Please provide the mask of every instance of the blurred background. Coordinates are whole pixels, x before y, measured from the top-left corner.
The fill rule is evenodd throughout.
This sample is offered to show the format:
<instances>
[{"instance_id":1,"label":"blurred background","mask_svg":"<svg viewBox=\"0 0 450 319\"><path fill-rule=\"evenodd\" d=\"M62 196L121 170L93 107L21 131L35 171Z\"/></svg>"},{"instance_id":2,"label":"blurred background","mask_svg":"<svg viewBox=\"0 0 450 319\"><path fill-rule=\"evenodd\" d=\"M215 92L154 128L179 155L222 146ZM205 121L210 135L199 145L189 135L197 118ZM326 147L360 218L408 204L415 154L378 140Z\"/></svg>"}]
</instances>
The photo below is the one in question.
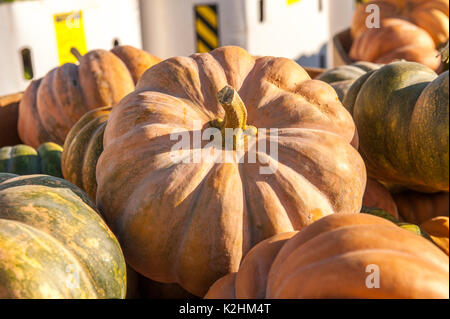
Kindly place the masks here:
<instances>
[{"instance_id":1,"label":"blurred background","mask_svg":"<svg viewBox=\"0 0 450 319\"><path fill-rule=\"evenodd\" d=\"M189 55L195 52L206 52L223 45L239 45L255 55L268 55L292 58L303 66L325 68L345 64L346 36L345 31L349 29L354 11L360 1L350 0L159 0L0 0L0 96L25 90L32 79L42 78L50 69L68 62L75 62L76 58L69 51L74 46L81 54L94 49L110 49L114 46L124 44L135 46L162 58L181 55Z\"/></svg>"}]
</instances>

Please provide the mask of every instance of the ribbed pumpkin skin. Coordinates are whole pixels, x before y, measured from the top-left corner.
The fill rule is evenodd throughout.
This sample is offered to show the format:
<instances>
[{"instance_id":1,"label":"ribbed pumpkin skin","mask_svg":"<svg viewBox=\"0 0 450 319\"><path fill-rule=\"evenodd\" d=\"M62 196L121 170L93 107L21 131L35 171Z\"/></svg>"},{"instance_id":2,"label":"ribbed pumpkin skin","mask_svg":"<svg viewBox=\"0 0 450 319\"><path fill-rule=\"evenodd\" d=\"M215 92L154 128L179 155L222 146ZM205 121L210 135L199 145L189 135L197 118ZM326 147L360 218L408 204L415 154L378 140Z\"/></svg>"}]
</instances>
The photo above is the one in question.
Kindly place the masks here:
<instances>
[{"instance_id":1,"label":"ribbed pumpkin skin","mask_svg":"<svg viewBox=\"0 0 450 319\"><path fill-rule=\"evenodd\" d=\"M0 173L8 173L21 175L44 174L62 178L61 167L61 159L63 148L55 143L48 142L41 145L37 150L27 145L17 145L10 147L6 147L0 148Z\"/></svg>"},{"instance_id":2,"label":"ribbed pumpkin skin","mask_svg":"<svg viewBox=\"0 0 450 319\"><path fill-rule=\"evenodd\" d=\"M136 84L144 72L150 67L162 61L160 58L150 54L148 52L134 48L134 47L126 45L117 46L110 51L120 58L125 64L129 71L132 76L134 83Z\"/></svg>"},{"instance_id":3,"label":"ribbed pumpkin skin","mask_svg":"<svg viewBox=\"0 0 450 319\"><path fill-rule=\"evenodd\" d=\"M149 69L139 81L135 92L129 95L112 109L104 135L104 148L97 165L97 204L108 223L121 242L127 261L136 271L155 281L166 283L178 283L184 289L197 296L203 296L214 281L223 275L238 268L242 255L258 242L277 233L299 229L328 214L346 212L359 212L366 178L364 164L358 153L349 144L354 134L354 126L350 115L342 106L332 88L322 81L312 80L304 70L292 60L270 57L254 58L243 49L236 47L222 47L209 53L168 59ZM196 163L174 163L171 150L177 141L169 138L177 130L188 132L192 138L197 125L205 128L225 113L218 101L217 93L228 84L236 88L247 108L249 125L261 128L278 128L278 160L270 159L279 166L274 174L261 175L259 163L215 163L213 155ZM225 155L233 156L234 151L227 150Z\"/></svg>"},{"instance_id":4,"label":"ribbed pumpkin skin","mask_svg":"<svg viewBox=\"0 0 450 319\"><path fill-rule=\"evenodd\" d=\"M426 31L406 21L397 19L387 19L382 21L380 28L373 28L366 31L354 40L348 56L353 60L358 61L368 61L376 63L384 64L400 60L412 61L426 65L434 70L438 70L441 64L441 61L432 38Z\"/></svg>"},{"instance_id":5,"label":"ribbed pumpkin skin","mask_svg":"<svg viewBox=\"0 0 450 319\"><path fill-rule=\"evenodd\" d=\"M380 19L383 20L393 18L400 18L411 22L425 30L433 39L436 46L445 42L449 37L449 24L448 20L449 14L449 0L376 0L365 3L358 7L354 14L351 28L351 32L353 39L359 36L368 29L366 24L367 18L373 11L366 12L367 6L375 4L380 8Z\"/></svg>"},{"instance_id":6,"label":"ribbed pumpkin skin","mask_svg":"<svg viewBox=\"0 0 450 319\"><path fill-rule=\"evenodd\" d=\"M328 70L320 75L315 79L329 83L335 90L338 95L340 101L344 101L343 100L349 88L351 87L355 80L370 71L378 69L380 65L374 63L366 62L357 62L350 65L339 66L335 68Z\"/></svg>"},{"instance_id":7,"label":"ribbed pumpkin skin","mask_svg":"<svg viewBox=\"0 0 450 319\"><path fill-rule=\"evenodd\" d=\"M76 123L67 136L64 146L64 150L62 154L62 170L64 178L82 189L95 201L97 188L96 175L96 167L98 159L103 149L103 137L108 117L112 109L111 107L103 107L91 111L87 113Z\"/></svg>"},{"instance_id":8,"label":"ribbed pumpkin skin","mask_svg":"<svg viewBox=\"0 0 450 319\"><path fill-rule=\"evenodd\" d=\"M449 216L439 216L428 220L421 224L420 226L423 230L429 234L435 244L439 247L448 255L449 255Z\"/></svg>"},{"instance_id":9,"label":"ribbed pumpkin skin","mask_svg":"<svg viewBox=\"0 0 450 319\"><path fill-rule=\"evenodd\" d=\"M0 279L0 298L124 298L126 291L126 266L120 247L115 237L95 210L89 206L87 196L79 197L80 190L75 186L61 179L44 175L35 175L20 177L0 173Z\"/></svg>"},{"instance_id":10,"label":"ribbed pumpkin skin","mask_svg":"<svg viewBox=\"0 0 450 319\"><path fill-rule=\"evenodd\" d=\"M232 297L234 291L235 298L299 299L307 298L398 299L427 298L449 299L449 258L437 247L427 240L399 227L383 218L365 214L336 214L325 217L300 231L277 235L258 244L246 255L238 272L221 279L211 287L205 297L210 298ZM366 287L366 280L373 270L367 271L368 265L377 265L379 269L380 287L375 289Z\"/></svg>"},{"instance_id":11,"label":"ribbed pumpkin skin","mask_svg":"<svg viewBox=\"0 0 450 319\"><path fill-rule=\"evenodd\" d=\"M360 80L354 83L357 93L351 87L348 93L353 95L354 105L344 100L348 109L353 109L353 116L358 130L360 146L359 150L365 161L369 175L380 181L389 184L398 184L415 190L429 192L448 191L449 187L449 111L448 96L449 84L448 71L439 76L432 70L420 64L409 62L395 62L378 69L361 85Z\"/></svg>"},{"instance_id":12,"label":"ribbed pumpkin skin","mask_svg":"<svg viewBox=\"0 0 450 319\"><path fill-rule=\"evenodd\" d=\"M19 106L18 132L21 139L25 144L36 147L45 142L53 142L63 145L67 134L73 125L88 111L96 108L115 104L127 94L134 90L135 80L144 68L148 68L160 60L141 50L131 47L119 48L113 51L93 50L81 57L78 65L67 63L50 71L43 79L32 81L25 92Z\"/></svg>"},{"instance_id":13,"label":"ribbed pumpkin skin","mask_svg":"<svg viewBox=\"0 0 450 319\"><path fill-rule=\"evenodd\" d=\"M421 193L412 191L405 191L393 195L400 216L407 222L419 225L424 222L435 217L442 216L449 216L449 192L443 192L432 194Z\"/></svg>"}]
</instances>

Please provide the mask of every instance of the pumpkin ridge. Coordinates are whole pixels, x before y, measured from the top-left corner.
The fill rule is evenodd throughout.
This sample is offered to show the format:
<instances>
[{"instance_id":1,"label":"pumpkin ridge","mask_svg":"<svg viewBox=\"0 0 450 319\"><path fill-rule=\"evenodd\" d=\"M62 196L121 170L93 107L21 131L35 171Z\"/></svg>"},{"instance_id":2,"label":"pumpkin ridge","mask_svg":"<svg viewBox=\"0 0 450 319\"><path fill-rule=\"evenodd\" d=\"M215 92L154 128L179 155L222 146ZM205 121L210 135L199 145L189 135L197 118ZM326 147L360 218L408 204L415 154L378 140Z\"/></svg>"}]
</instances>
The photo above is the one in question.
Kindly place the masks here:
<instances>
[{"instance_id":1,"label":"pumpkin ridge","mask_svg":"<svg viewBox=\"0 0 450 319\"><path fill-rule=\"evenodd\" d=\"M292 171L296 171L293 168L280 162L277 164L288 171L283 174L279 167L274 175L275 176L279 176L269 187L273 190L281 205L283 206L285 215L289 220L292 226L292 229L288 230L289 232L300 229L315 221L317 219L324 216L314 216L315 214L322 215L324 211L317 209L320 211L311 211L307 212L303 210L294 211L299 208L295 205L291 205L288 209L288 204L293 203L293 198L297 198L296 202L300 201L307 206L305 199L297 190L293 182L288 177ZM323 192L302 173L298 173L300 181L306 185L305 189L309 187L309 191L318 195L328 207L333 214L334 208ZM290 187L292 192L284 192L286 185L282 185L281 181L285 181ZM275 189L273 185L280 186ZM295 217L300 220L295 221ZM287 196L289 199L285 200Z\"/></svg>"},{"instance_id":2,"label":"pumpkin ridge","mask_svg":"<svg viewBox=\"0 0 450 319\"><path fill-rule=\"evenodd\" d=\"M30 226L23 222L19 220L4 218L6 216L2 216L1 220L5 220L20 224L22 230L29 234L33 238L40 242L42 241L40 239L30 232L29 228L33 229L33 231L53 242L67 255L72 257L73 261L75 261L79 269L82 270L83 274L87 277L87 281L90 285L91 292L97 297L99 297L98 290L93 286L93 282L95 282L92 272L86 266L82 264L80 260L80 256L65 247L63 242L62 242L50 234L42 230L37 227ZM40 245L46 245L43 247L50 249L44 242Z\"/></svg>"},{"instance_id":3,"label":"pumpkin ridge","mask_svg":"<svg viewBox=\"0 0 450 319\"><path fill-rule=\"evenodd\" d=\"M193 91L200 89L200 78L192 75L193 71L192 68L198 69L198 65L194 59L189 57L172 57L158 64L155 69L155 73L158 73L159 77L163 77L171 84L175 83L177 85L175 88L166 86L162 86L156 87L151 84L145 83L148 81L147 77L153 76L153 73L147 72L143 75L142 79L137 85L136 89L148 92L156 92L173 97L177 98L182 101L189 100L193 103L189 103L195 106L204 116L208 118L210 117L206 109L201 107L202 102L199 98ZM187 85L181 85L179 77L181 77L189 82ZM157 71L165 66L167 67L163 74L159 74ZM176 94L171 94L170 90L176 89Z\"/></svg>"},{"instance_id":4,"label":"pumpkin ridge","mask_svg":"<svg viewBox=\"0 0 450 319\"><path fill-rule=\"evenodd\" d=\"M112 89L111 84L103 79L104 77L105 71L98 62L100 56L99 52L104 53L107 51L101 50L98 51L94 51L83 56L81 60L88 60L93 74L94 83L93 84L97 89L95 92L95 99L102 100L103 104L102 106L112 105L115 104L111 97L113 93ZM85 95L86 90L82 89L84 99L88 105L93 102L87 97ZM80 80L81 87L84 87L84 81ZM108 90L108 94L103 94L104 90ZM120 62L124 65L124 63L115 55ZM106 95L108 100L109 101L104 101ZM81 72L81 68L79 68L79 72ZM128 70L125 65L125 67L130 75ZM81 74L79 76L82 80Z\"/></svg>"},{"instance_id":5,"label":"pumpkin ridge","mask_svg":"<svg viewBox=\"0 0 450 319\"><path fill-rule=\"evenodd\" d=\"M37 80L33 80L25 91L22 99L19 104L19 117L17 125L18 125L18 133L21 141L27 140L30 146L35 147L39 147L39 139L48 140L50 135L48 131L43 127L42 123L43 121L41 117L37 108L37 93L41 83L42 83L42 78ZM30 137L33 138L28 141L27 136L24 132L24 127L32 127L35 131L35 136ZM36 136L37 140L32 140ZM29 115L27 109L30 109Z\"/></svg>"},{"instance_id":6,"label":"pumpkin ridge","mask_svg":"<svg viewBox=\"0 0 450 319\"><path fill-rule=\"evenodd\" d=\"M251 225L252 216L251 211L250 213L251 208L249 204L249 198L247 189L248 185L248 179L245 170L244 165L238 165L238 168L241 179L243 195L243 209L242 214L243 212L242 218L243 222L242 239L242 251L241 253L244 257L248 252L255 244L258 241L254 239L253 240L252 227L248 226Z\"/></svg>"},{"instance_id":7,"label":"pumpkin ridge","mask_svg":"<svg viewBox=\"0 0 450 319\"><path fill-rule=\"evenodd\" d=\"M354 253L364 253L369 252L374 253L382 251L389 251L393 253L408 255L412 258L416 259L440 269L447 270L438 259L433 259L428 255L423 255L415 251L401 248L409 246L398 245L394 247L387 248L373 247L362 247L350 242L351 247L347 247L348 245L344 245L346 250L342 251L338 247L331 256L328 247L319 244L323 243L327 244L327 238L333 238L338 235L345 240L349 236L348 231L353 232L360 231L362 234L365 229L376 231L384 229L384 232L397 233L398 229L393 229L391 225L365 225L358 224L354 225L348 225L331 230L317 235L304 242L293 250L284 258L283 262L290 267L285 266L277 272L274 276L282 277L286 274L291 274L295 271L301 271L304 267L309 266L313 267L323 261L324 263L339 257ZM427 241L422 241L420 237L409 236L417 242L423 243L422 247L428 246L437 253L437 247L431 247ZM311 246L313 247L318 244L320 246L319 250L311 250ZM321 249L328 252L325 256L321 254ZM334 243L328 243L333 249ZM442 257L444 256L438 253L438 256Z\"/></svg>"},{"instance_id":8,"label":"pumpkin ridge","mask_svg":"<svg viewBox=\"0 0 450 319\"><path fill-rule=\"evenodd\" d=\"M61 87L61 74L67 77L69 75L70 78L70 71L66 72L66 67L72 64L67 64L55 69L55 74L51 88L56 88L50 90L52 97L55 101L55 104L59 114L60 114L60 120L64 123L71 123L66 129L65 131L68 132L73 124L79 119L79 114L77 114L78 108L74 109L68 108L66 107L71 105L71 100L75 100L77 98L72 94L70 86L74 84L72 81L69 81L69 87L65 86ZM84 100L80 101L77 101L80 108L85 108ZM78 77L78 66L74 65L75 69L75 73ZM65 90L64 94L57 94L56 92L60 91ZM75 83L79 83L79 78L75 79ZM83 97L78 87L78 92L81 96L83 99ZM84 113L89 111L87 108ZM65 137L62 137L63 142Z\"/></svg>"},{"instance_id":9,"label":"pumpkin ridge","mask_svg":"<svg viewBox=\"0 0 450 319\"><path fill-rule=\"evenodd\" d=\"M305 149L311 149L318 150L322 153L333 153L329 151L329 147L324 147L316 143L309 142L310 136L285 136L281 134L278 137L278 146L279 148L288 150L296 154L297 160L293 159L294 154L292 154L285 152L281 154L286 155L286 159L283 161L281 156L278 162L283 165L288 166L298 174L306 179L311 186L311 189L317 192L329 206L330 210L337 213L340 210L336 202L331 202L335 200L332 195L332 191L326 192L330 185L325 184L323 181L314 179L320 171L321 172L320 177L326 176L322 172L330 172L334 176L340 174L335 174L335 170L328 169L322 165L317 164L317 163L312 156L307 156L311 153L305 151ZM345 141L342 136L340 136L332 132L310 129L300 128L296 128L292 130L311 132L320 139L326 136L332 136ZM313 166L311 172L303 166L298 166L295 164L299 161L303 161L307 159L308 163ZM291 138L293 142L288 144L283 141ZM302 146L298 150L293 146L298 143ZM338 162L334 164L338 167ZM347 156L351 157L351 153ZM297 158L301 156L301 160ZM325 198L328 196L329 199ZM312 168L308 165L310 169Z\"/></svg>"},{"instance_id":10,"label":"pumpkin ridge","mask_svg":"<svg viewBox=\"0 0 450 319\"><path fill-rule=\"evenodd\" d=\"M67 160L71 163L75 164L75 166L71 165L71 169L67 172L74 184L82 186L84 190L86 186L83 182L83 169L86 164L86 156L90 153L86 152L88 148L91 141L90 137L94 134L94 132L98 129L97 126L107 121L107 115L103 116L100 116L93 119L88 123L82 127L78 133L71 142L67 153L73 155ZM80 175L75 173L80 170Z\"/></svg>"},{"instance_id":11,"label":"pumpkin ridge","mask_svg":"<svg viewBox=\"0 0 450 319\"><path fill-rule=\"evenodd\" d=\"M187 231L191 225L194 215L196 211L195 209L198 204L198 199L200 198L202 190L205 186L207 180L213 173L213 169L217 164L211 166L194 190L194 197L191 201L191 207L186 211L188 212L187 217L184 221L183 232L182 236L179 241L177 252L176 251L177 260L183 260L180 257L184 255L183 251L185 243L187 242ZM175 263L173 266L173 273L177 279L177 283L181 283L182 281L178 271L179 271L180 263Z\"/></svg>"},{"instance_id":12,"label":"pumpkin ridge","mask_svg":"<svg viewBox=\"0 0 450 319\"><path fill-rule=\"evenodd\" d=\"M86 152L83 158L83 165L81 169L82 181L83 188L89 196L95 200L97 186L96 177L96 166L98 159L101 154L103 150L103 142L104 132L107 122L106 120L98 127L92 135L91 139L86 148Z\"/></svg>"},{"instance_id":13,"label":"pumpkin ridge","mask_svg":"<svg viewBox=\"0 0 450 319\"><path fill-rule=\"evenodd\" d=\"M63 132L69 128L60 125L61 121L67 120L67 118L62 110L60 102L57 97L56 92L52 89L55 84L56 79L57 68L53 68L43 79L42 84L39 88L38 91L37 105L39 114L41 114L41 118L43 118L42 124L45 130L49 132L54 138L56 143L63 144L64 139L62 131ZM44 104L46 107L51 106L51 112L42 109ZM46 100L42 100L45 96L49 97L50 101ZM43 101L44 103L38 103L39 101Z\"/></svg>"},{"instance_id":14,"label":"pumpkin ridge","mask_svg":"<svg viewBox=\"0 0 450 319\"><path fill-rule=\"evenodd\" d=\"M213 81L209 80L210 76L217 76L217 73L221 72L220 73L223 78L225 83L228 83L226 75L224 70L222 66L218 60L212 55L208 53L202 54L195 54L190 57L197 63L197 68L199 73L199 77L201 92L205 98L204 97L204 101L210 99L216 101L214 106L210 103L208 103L208 111L210 111L209 118L223 117L223 111L219 103L217 103L217 97L216 90L217 92L221 89L214 87ZM214 61L216 68L211 67L207 69L208 71L208 75L205 69L211 61Z\"/></svg>"},{"instance_id":15,"label":"pumpkin ridge","mask_svg":"<svg viewBox=\"0 0 450 319\"><path fill-rule=\"evenodd\" d=\"M89 289L89 294L82 296L85 298L97 298L99 297L96 290L93 285L94 280L87 274L85 269L80 263L79 259L74 256L69 250L64 247L64 245L49 234L37 228L28 225L20 221L8 219L0 219L0 224L3 223L14 225L20 229L25 233L33 240L37 241L40 245L40 246L48 251L53 250L47 245L50 243L54 244L65 256L72 259L70 265L76 264L79 270L82 270L82 275L81 279L83 284L83 290L81 290L82 295L85 293L84 289ZM41 239L44 239L50 242L46 243Z\"/></svg>"},{"instance_id":16,"label":"pumpkin ridge","mask_svg":"<svg viewBox=\"0 0 450 319\"><path fill-rule=\"evenodd\" d=\"M217 62L221 67L226 77L226 84L236 89L239 94L244 85L245 81L249 78L249 76L256 68L257 64L255 58L251 56L248 52L243 49L239 47L233 46L226 46L219 48L208 53L205 53L212 56ZM241 79L239 83L234 83L233 79L229 73L234 73L232 72L227 72L224 70L232 68L232 63L230 63L226 57L226 49L236 50L243 54L245 58L240 55L239 59L243 61L244 59L253 62L253 66L249 68L245 74L240 74L243 81ZM238 70L242 73L242 68Z\"/></svg>"},{"instance_id":17,"label":"pumpkin ridge","mask_svg":"<svg viewBox=\"0 0 450 319\"><path fill-rule=\"evenodd\" d=\"M326 193L320 188L310 180L311 175L315 175L310 173L307 174L303 171L295 167L294 162L290 165L282 161L278 161L278 165L281 165L287 168L296 172L301 178L303 182L310 186L310 190L318 194L327 205L332 212L334 212L335 208L328 198L325 197L331 195ZM296 153L300 153L293 148L290 148L289 146L282 143L278 143L279 147L287 149L292 151ZM308 157L309 162L313 165L316 164L314 160ZM306 154L301 154L302 159L306 157ZM321 171L325 169L321 167L316 171ZM308 143L302 140L304 146L308 144ZM308 224L304 222L302 226L306 226ZM312 146L315 144L309 144ZM287 157L291 157L288 154Z\"/></svg>"}]
</instances>

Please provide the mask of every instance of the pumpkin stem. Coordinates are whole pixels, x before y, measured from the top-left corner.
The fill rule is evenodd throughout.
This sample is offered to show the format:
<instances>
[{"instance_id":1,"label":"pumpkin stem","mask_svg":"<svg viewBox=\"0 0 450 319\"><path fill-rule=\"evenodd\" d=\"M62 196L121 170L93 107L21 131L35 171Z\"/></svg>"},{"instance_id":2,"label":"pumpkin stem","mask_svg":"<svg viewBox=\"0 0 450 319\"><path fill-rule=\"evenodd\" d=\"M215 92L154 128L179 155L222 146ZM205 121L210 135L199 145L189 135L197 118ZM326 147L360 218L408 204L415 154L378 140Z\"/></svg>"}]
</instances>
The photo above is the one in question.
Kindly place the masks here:
<instances>
[{"instance_id":1,"label":"pumpkin stem","mask_svg":"<svg viewBox=\"0 0 450 319\"><path fill-rule=\"evenodd\" d=\"M225 137L225 129L240 129L241 132L234 136L233 137L233 149L236 149L241 142L243 132L248 135L256 135L257 130L255 127L247 125L247 110L242 100L236 90L232 87L227 85L218 92L218 100L224 109L225 111L225 118L213 121L212 126L221 129L223 137ZM225 145L225 138L223 138L223 142Z\"/></svg>"},{"instance_id":2,"label":"pumpkin stem","mask_svg":"<svg viewBox=\"0 0 450 319\"><path fill-rule=\"evenodd\" d=\"M71 54L75 56L78 61L80 61L82 57L82 56L78 50L74 47L73 46L70 50Z\"/></svg>"}]
</instances>

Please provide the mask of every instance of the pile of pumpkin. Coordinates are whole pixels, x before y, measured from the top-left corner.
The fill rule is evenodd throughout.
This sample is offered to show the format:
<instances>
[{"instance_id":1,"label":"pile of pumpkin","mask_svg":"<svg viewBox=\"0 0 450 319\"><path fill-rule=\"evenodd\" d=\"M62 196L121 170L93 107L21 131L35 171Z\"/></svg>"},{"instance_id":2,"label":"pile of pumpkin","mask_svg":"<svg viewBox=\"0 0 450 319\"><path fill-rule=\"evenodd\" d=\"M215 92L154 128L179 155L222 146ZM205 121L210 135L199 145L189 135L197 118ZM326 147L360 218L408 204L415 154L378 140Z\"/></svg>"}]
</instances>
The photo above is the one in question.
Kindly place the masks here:
<instances>
[{"instance_id":1,"label":"pile of pumpkin","mask_svg":"<svg viewBox=\"0 0 450 319\"><path fill-rule=\"evenodd\" d=\"M174 57L163 61L143 51L121 45L111 51L95 50L79 57L79 64L66 64L49 72L43 79L31 82L20 103L18 130L24 145L0 148L0 208L0 298L364 298L449 298L449 232L448 209L449 174L449 71L439 74L423 64L401 61L381 65L364 62L327 71L313 80L304 69L289 58L254 57L241 48L231 46L188 57ZM265 161L219 163L212 152L193 162L198 144L175 152L172 133L202 134L211 127L249 131L259 135L261 128L277 128L277 155L259 154ZM219 154L236 154L247 142L246 134L237 136L232 149L219 149ZM261 167L277 167L271 174L261 174ZM273 137L268 134L263 142L271 142Z\"/></svg>"},{"instance_id":2,"label":"pile of pumpkin","mask_svg":"<svg viewBox=\"0 0 450 319\"><path fill-rule=\"evenodd\" d=\"M404 60L417 62L428 66L435 71L441 71L444 66L438 56L438 52L445 44L449 36L449 0L372 0L358 6L354 15L350 31L353 42L348 56L355 61L365 61L377 63L389 63L395 60Z\"/></svg>"}]
</instances>

